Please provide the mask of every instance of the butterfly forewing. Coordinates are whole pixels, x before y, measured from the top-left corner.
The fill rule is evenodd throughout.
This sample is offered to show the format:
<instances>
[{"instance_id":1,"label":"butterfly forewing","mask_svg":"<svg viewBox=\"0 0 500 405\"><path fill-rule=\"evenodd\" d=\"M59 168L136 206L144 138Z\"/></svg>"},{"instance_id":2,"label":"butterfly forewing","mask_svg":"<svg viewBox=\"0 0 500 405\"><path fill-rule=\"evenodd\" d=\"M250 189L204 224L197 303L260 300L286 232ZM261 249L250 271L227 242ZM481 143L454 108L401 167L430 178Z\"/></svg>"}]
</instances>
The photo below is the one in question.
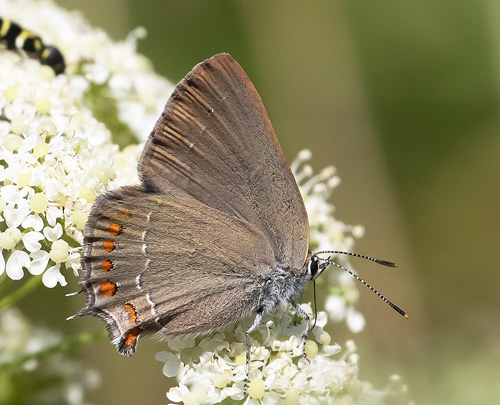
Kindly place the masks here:
<instances>
[{"instance_id":1,"label":"butterfly forewing","mask_svg":"<svg viewBox=\"0 0 500 405\"><path fill-rule=\"evenodd\" d=\"M142 179L148 189L163 192L176 192L189 195L202 203L253 224L261 230L273 248L276 263L284 267L301 268L307 257L309 235L307 215L296 183L278 142L260 97L245 73L235 60L228 54L219 54L197 65L175 89L146 144L139 166Z\"/></svg>"}]
</instances>

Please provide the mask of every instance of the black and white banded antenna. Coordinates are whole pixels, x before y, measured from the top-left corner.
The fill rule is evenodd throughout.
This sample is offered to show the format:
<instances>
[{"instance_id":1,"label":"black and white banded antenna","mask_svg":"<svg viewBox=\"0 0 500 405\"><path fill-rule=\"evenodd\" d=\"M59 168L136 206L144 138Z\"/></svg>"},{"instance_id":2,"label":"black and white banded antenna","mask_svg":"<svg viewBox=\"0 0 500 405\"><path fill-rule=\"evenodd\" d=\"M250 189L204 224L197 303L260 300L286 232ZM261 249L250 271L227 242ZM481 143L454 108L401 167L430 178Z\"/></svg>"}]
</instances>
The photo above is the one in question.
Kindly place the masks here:
<instances>
[{"instance_id":1,"label":"black and white banded antenna","mask_svg":"<svg viewBox=\"0 0 500 405\"><path fill-rule=\"evenodd\" d=\"M320 257L317 255L326 254L340 254L347 255L368 260L385 266L392 267L397 267L396 263L391 262L374 258L369 256L349 252L339 251L322 251L315 253L315 255L321 263L318 271L318 275L322 273L326 268L330 264L335 266L345 271L359 281L373 292L388 305L403 316L404 318L408 319L407 313L389 300L369 284L356 274L350 270L343 266L337 263L332 260L331 255L326 259Z\"/></svg>"}]
</instances>

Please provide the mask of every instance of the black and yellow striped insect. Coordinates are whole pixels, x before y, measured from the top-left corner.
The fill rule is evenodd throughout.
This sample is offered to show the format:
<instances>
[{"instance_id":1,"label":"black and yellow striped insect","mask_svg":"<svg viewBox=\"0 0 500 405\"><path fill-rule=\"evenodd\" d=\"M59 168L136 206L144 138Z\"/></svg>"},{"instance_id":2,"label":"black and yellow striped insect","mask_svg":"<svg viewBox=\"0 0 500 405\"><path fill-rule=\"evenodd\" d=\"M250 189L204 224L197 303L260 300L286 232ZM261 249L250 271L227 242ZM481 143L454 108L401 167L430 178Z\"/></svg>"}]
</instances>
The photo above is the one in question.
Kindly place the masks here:
<instances>
[{"instance_id":1,"label":"black and yellow striped insect","mask_svg":"<svg viewBox=\"0 0 500 405\"><path fill-rule=\"evenodd\" d=\"M63 55L56 47L44 44L40 37L16 23L8 19L0 17L0 43L4 43L9 50L16 50L21 52L32 58L38 59L42 64L50 66L56 74L63 73L66 67Z\"/></svg>"}]
</instances>

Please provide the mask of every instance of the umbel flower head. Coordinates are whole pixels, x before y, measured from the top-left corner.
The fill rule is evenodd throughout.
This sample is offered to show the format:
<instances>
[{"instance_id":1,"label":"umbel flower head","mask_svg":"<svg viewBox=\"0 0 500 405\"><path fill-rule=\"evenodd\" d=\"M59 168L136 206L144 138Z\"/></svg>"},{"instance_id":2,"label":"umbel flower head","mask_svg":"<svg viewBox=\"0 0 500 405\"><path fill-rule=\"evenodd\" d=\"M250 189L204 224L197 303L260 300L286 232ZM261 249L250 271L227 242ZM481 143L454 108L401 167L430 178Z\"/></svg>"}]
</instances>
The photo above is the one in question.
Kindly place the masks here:
<instances>
[{"instance_id":1,"label":"umbel flower head","mask_svg":"<svg viewBox=\"0 0 500 405\"><path fill-rule=\"evenodd\" d=\"M243 323L207 338L173 340L168 342L170 351L158 352L156 358L164 363L163 373L169 377L176 377L179 382L178 386L171 388L166 397L174 403L199 404L233 403L244 399L244 404L327 404L340 400L344 403L355 403L360 402L375 403L387 394L373 389L371 384L358 380L358 356L355 352L356 348L352 341L347 342L344 349L332 341L331 337L323 328L327 322L327 313L319 312L317 322L305 346L307 358L303 357L301 336L305 325L289 307L279 309L265 317L260 327L252 334L251 345L251 358L248 389L248 396L244 398L245 374L245 331L251 323ZM303 308L311 315L311 306L303 304Z\"/></svg>"},{"instance_id":2,"label":"umbel flower head","mask_svg":"<svg viewBox=\"0 0 500 405\"><path fill-rule=\"evenodd\" d=\"M113 43L104 32L90 28L80 15L62 10L49 1L12 1L0 0L1 15L29 26L31 30L44 33L44 41L58 46L66 58L67 70L65 75L56 76L51 68L15 52L4 50L0 53L2 72L0 79L0 241L0 275L6 273L11 280L20 280L27 274L42 275L42 283L48 288L67 284L65 270L69 269L78 274L82 234L90 208L98 194L123 185L137 182L136 162L141 148L135 145L122 150L113 142L109 127L119 128L130 136L147 136L173 87L164 79L153 73L146 59L136 53L135 44L137 32L122 43ZM104 122L96 117L104 102L108 113Z\"/></svg>"},{"instance_id":3,"label":"umbel flower head","mask_svg":"<svg viewBox=\"0 0 500 405\"><path fill-rule=\"evenodd\" d=\"M1 17L20 24L41 36L45 43L57 46L63 54L67 65L66 73L56 76L50 66L42 66L38 61L0 45L0 290L0 403L70 404L75 405L87 404L86 392L100 384L98 373L86 370L79 360L66 355L70 342L73 347L93 339L87 332L72 338L33 325L14 308L7 307L42 283L48 288L67 285L67 277L77 276L80 269L80 252L84 228L90 208L97 195L111 189L137 181L136 163L141 147L133 145L120 149L112 140L112 134L128 140L147 136L173 87L168 81L153 72L147 60L136 52L135 42L140 32L133 33L123 42L114 44L103 31L90 27L80 14L68 12L56 6L52 1L0 0ZM46 314L54 313L48 306Z\"/></svg>"},{"instance_id":4,"label":"umbel flower head","mask_svg":"<svg viewBox=\"0 0 500 405\"><path fill-rule=\"evenodd\" d=\"M39 275L45 287L66 286L68 274L78 275L83 231L92 204L99 194L137 182L137 160L142 149L130 140L144 140L151 130L173 88L169 82L154 73L148 60L136 53L136 41L142 32L136 29L124 42L113 43L103 31L91 28L80 15L60 9L52 1L16 0L0 0L2 16L21 23L42 36L46 43L57 46L66 59L66 73L56 76L50 67L12 51L0 50L0 205L0 277L16 280ZM358 358L353 341L339 347L325 330L328 319L335 322L344 321L354 333L363 329L364 317L353 308L357 300L357 289L350 277L331 270L328 276L318 280L328 292L328 298L306 345L307 360L302 355L303 322L288 308L281 308L267 315L261 325L252 335L248 396L244 397L245 361L244 332L249 326L246 321L210 336L168 342L168 351L158 353L156 358L165 364L163 370L168 377L176 376L178 384L167 392L168 399L174 403L198 404L231 403L238 400L250 404L360 402L381 400L399 389L390 386L381 391L374 390L371 385L358 379ZM304 150L291 165L303 195L310 222L312 248L318 249L352 250L354 239L362 235L363 227L346 225L334 217L334 208L327 201L339 180L332 167L314 175L308 163L312 153Z\"/></svg>"}]
</instances>

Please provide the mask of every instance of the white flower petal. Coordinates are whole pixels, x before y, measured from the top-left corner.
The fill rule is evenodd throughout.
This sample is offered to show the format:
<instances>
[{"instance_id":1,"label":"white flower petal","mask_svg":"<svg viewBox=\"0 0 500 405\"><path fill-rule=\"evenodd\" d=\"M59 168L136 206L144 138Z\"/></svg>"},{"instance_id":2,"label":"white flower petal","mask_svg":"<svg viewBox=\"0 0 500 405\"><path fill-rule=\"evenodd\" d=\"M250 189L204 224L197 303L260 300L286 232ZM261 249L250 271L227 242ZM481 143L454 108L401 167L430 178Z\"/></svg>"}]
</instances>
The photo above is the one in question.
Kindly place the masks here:
<instances>
[{"instance_id":1,"label":"white flower petal","mask_svg":"<svg viewBox=\"0 0 500 405\"><path fill-rule=\"evenodd\" d=\"M157 361L164 362L165 362L169 360L172 353L165 351L160 351L162 352L158 352L155 354L155 358Z\"/></svg>"},{"instance_id":2,"label":"white flower petal","mask_svg":"<svg viewBox=\"0 0 500 405\"><path fill-rule=\"evenodd\" d=\"M50 227L46 227L42 230L44 235L49 241L53 242L59 239L60 239L63 234L62 224L58 223L52 228Z\"/></svg>"},{"instance_id":3,"label":"white flower petal","mask_svg":"<svg viewBox=\"0 0 500 405\"><path fill-rule=\"evenodd\" d=\"M57 182L48 182L45 187L44 191L50 201L55 201L59 200L60 196L58 184ZM54 207L52 207L56 209L58 208ZM47 216L48 218L48 213ZM49 222L50 223L50 219Z\"/></svg>"},{"instance_id":4,"label":"white flower petal","mask_svg":"<svg viewBox=\"0 0 500 405\"><path fill-rule=\"evenodd\" d=\"M189 389L184 385L179 386L171 388L167 393L167 398L172 401L175 402L179 403L183 401L183 397L188 393L189 393Z\"/></svg>"},{"instance_id":5,"label":"white flower petal","mask_svg":"<svg viewBox=\"0 0 500 405\"><path fill-rule=\"evenodd\" d=\"M165 363L163 369L163 374L168 377L176 377L179 372L179 370L181 363L180 359L175 355L172 353L168 353L167 351L166 356L167 357L163 360Z\"/></svg>"},{"instance_id":6,"label":"white flower petal","mask_svg":"<svg viewBox=\"0 0 500 405\"><path fill-rule=\"evenodd\" d=\"M326 312L324 311L320 311L317 315L316 326L323 328L325 327L328 321L328 316Z\"/></svg>"},{"instance_id":7,"label":"white flower petal","mask_svg":"<svg viewBox=\"0 0 500 405\"><path fill-rule=\"evenodd\" d=\"M65 266L67 269L71 268L75 277L78 277L80 273L79 272L81 269L81 259L80 250L76 251L71 252L69 257L65 262Z\"/></svg>"},{"instance_id":8,"label":"white flower petal","mask_svg":"<svg viewBox=\"0 0 500 405\"><path fill-rule=\"evenodd\" d=\"M103 83L108 79L109 75L109 70L105 67L103 65L95 64L91 65L89 64L85 66L86 75L87 74L95 83L99 84Z\"/></svg>"},{"instance_id":9,"label":"white flower petal","mask_svg":"<svg viewBox=\"0 0 500 405\"><path fill-rule=\"evenodd\" d=\"M32 260L29 270L29 272L33 275L39 275L43 273L47 267L47 266L49 259L49 253L45 251L41 250L38 250L38 251L31 253L30 256Z\"/></svg>"},{"instance_id":10,"label":"white flower petal","mask_svg":"<svg viewBox=\"0 0 500 405\"><path fill-rule=\"evenodd\" d=\"M5 208L3 214L6 221L8 227L13 227L17 228L22 224L24 220L31 212L29 206L29 204L27 200L21 198L14 203L8 204Z\"/></svg>"},{"instance_id":11,"label":"white flower petal","mask_svg":"<svg viewBox=\"0 0 500 405\"><path fill-rule=\"evenodd\" d=\"M11 255L7 261L6 267L6 271L9 278L13 280L19 280L23 278L24 274L23 267L29 270L30 264L30 259L28 254L24 251L14 250Z\"/></svg>"},{"instance_id":12,"label":"white flower petal","mask_svg":"<svg viewBox=\"0 0 500 405\"><path fill-rule=\"evenodd\" d=\"M7 203L14 203L21 199L22 197L21 193L17 186L13 185L5 185L1 187L0 191L0 195L6 202Z\"/></svg>"},{"instance_id":13,"label":"white flower petal","mask_svg":"<svg viewBox=\"0 0 500 405\"><path fill-rule=\"evenodd\" d=\"M24 220L21 225L24 229L32 228L36 231L40 231L42 230L44 225L43 220L38 214L31 214L33 215L28 215Z\"/></svg>"},{"instance_id":14,"label":"white flower petal","mask_svg":"<svg viewBox=\"0 0 500 405\"><path fill-rule=\"evenodd\" d=\"M44 239L44 235L42 233L34 231L32 231L25 234L22 239L24 246L29 252L33 252L37 251L41 248L41 244L38 242L43 239Z\"/></svg>"},{"instance_id":15,"label":"white flower petal","mask_svg":"<svg viewBox=\"0 0 500 405\"><path fill-rule=\"evenodd\" d=\"M48 288L54 288L57 284L58 283L62 285L60 286L64 286L68 285L64 277L60 272L60 263L59 263L54 266L53 266L46 270L42 277L42 281L44 285Z\"/></svg>"},{"instance_id":16,"label":"white flower petal","mask_svg":"<svg viewBox=\"0 0 500 405\"><path fill-rule=\"evenodd\" d=\"M63 216L62 210L60 208L53 206L54 207L49 207L46 212L46 215L47 221L51 226L55 226L58 218L62 218Z\"/></svg>"},{"instance_id":17,"label":"white flower petal","mask_svg":"<svg viewBox=\"0 0 500 405\"><path fill-rule=\"evenodd\" d=\"M332 344L334 345L325 345L323 346L323 350L325 353L326 354L331 355L339 353L341 350L341 349L340 345L336 344Z\"/></svg>"}]
</instances>

